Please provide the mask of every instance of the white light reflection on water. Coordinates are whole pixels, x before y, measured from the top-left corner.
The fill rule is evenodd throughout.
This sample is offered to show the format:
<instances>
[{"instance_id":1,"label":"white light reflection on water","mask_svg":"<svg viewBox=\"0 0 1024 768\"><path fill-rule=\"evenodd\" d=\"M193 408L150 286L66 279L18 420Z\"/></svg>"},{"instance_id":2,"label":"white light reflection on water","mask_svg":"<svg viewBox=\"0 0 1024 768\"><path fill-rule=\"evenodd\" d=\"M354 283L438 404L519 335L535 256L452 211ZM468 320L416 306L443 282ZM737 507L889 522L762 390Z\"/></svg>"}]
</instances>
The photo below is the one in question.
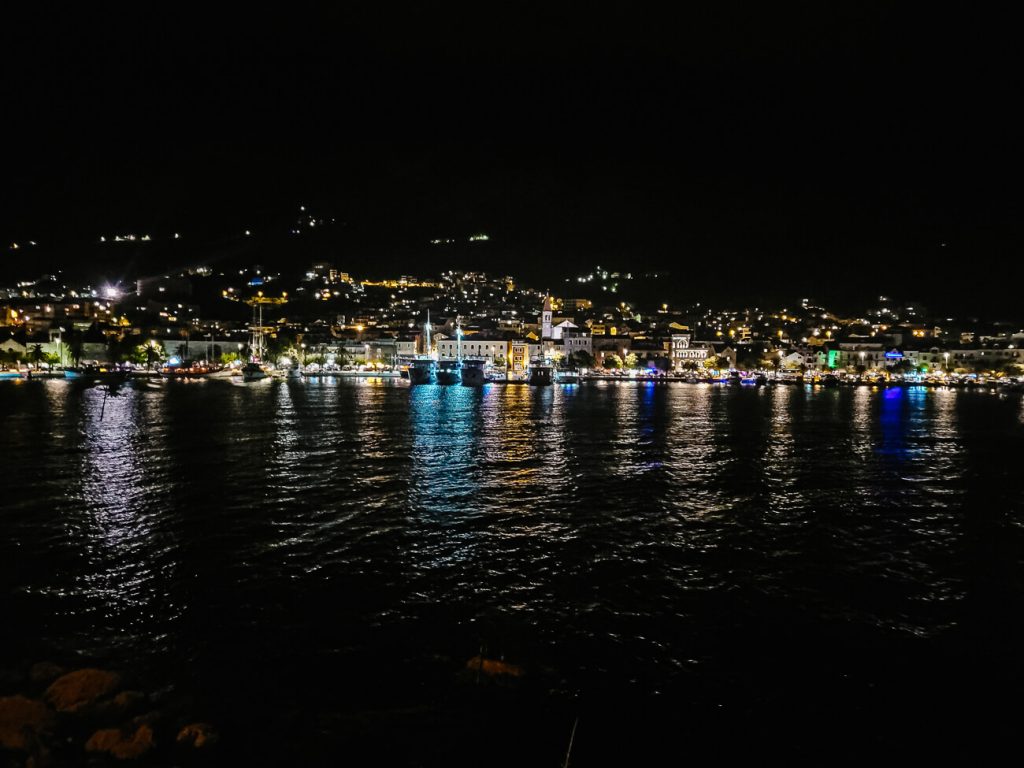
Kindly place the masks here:
<instances>
[{"instance_id":1,"label":"white light reflection on water","mask_svg":"<svg viewBox=\"0 0 1024 768\"><path fill-rule=\"evenodd\" d=\"M780 525L792 524L792 508L798 504L798 495L795 491L798 483L796 443L793 438L791 399L802 396L792 388L787 386L764 392L771 402L769 435L763 464L768 498L767 513L775 517Z\"/></svg>"},{"instance_id":2,"label":"white light reflection on water","mask_svg":"<svg viewBox=\"0 0 1024 768\"><path fill-rule=\"evenodd\" d=\"M189 654L198 646L213 671L224 663L255 666L282 637L295 657L276 660L298 679L312 654L344 656L354 645L370 661L382 637L404 659L427 647L455 656L474 643L485 619L520 641L525 655L551 656L566 679L666 688L670 671L719 654L723 641L746 653L748 639L806 626L875 640L941 632L965 618L964 561L981 573L999 551L1005 573L1015 574L1013 505L1021 500L1011 483L1022 439L1020 403L986 395L935 390L803 389L602 382L576 387L413 387L383 382L312 380L238 387L212 382L121 394L99 418L101 390L73 391L64 382L0 389L13 414L0 442L10 460L11 504L3 511L10 536L1 551L22 568L8 583L30 589L22 613L48 639L79 649L123 643L145 648L168 631ZM190 620L171 624L182 610L187 603Z\"/></svg>"},{"instance_id":3,"label":"white light reflection on water","mask_svg":"<svg viewBox=\"0 0 1024 768\"><path fill-rule=\"evenodd\" d=\"M70 488L65 525L85 561L76 576L74 588L61 590L69 611L93 615L90 635L115 648L120 643L136 642L136 638L104 637L106 626L120 626L125 630L147 634L151 643L159 643L164 635L155 628L176 617L178 610L168 605L160 583L174 577L174 559L164 558L173 542L168 537L163 546L154 544L163 536L159 509L166 486L162 474L151 462L160 449L159 439L146 428L158 420L160 394L141 394L126 386L112 392L103 387L85 390L69 390L65 396L75 400L80 437L78 483Z\"/></svg>"}]
</instances>

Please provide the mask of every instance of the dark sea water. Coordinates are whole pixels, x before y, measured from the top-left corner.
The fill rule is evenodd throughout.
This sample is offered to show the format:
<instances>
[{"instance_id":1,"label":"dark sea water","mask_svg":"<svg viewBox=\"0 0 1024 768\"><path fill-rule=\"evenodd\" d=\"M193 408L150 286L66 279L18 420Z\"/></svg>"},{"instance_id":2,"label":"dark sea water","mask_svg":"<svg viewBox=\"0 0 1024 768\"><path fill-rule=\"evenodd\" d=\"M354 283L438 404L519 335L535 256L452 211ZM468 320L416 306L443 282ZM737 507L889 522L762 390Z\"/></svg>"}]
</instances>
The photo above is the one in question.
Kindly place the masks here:
<instances>
[{"instance_id":1,"label":"dark sea water","mask_svg":"<svg viewBox=\"0 0 1024 768\"><path fill-rule=\"evenodd\" d=\"M968 754L1016 743L1024 695L1024 407L1020 397L921 389L764 389L602 382L569 387L488 386L481 390L328 379L291 383L170 382L152 390L125 388L115 397L62 382L0 382L2 664L8 689L36 661L119 669L173 718L210 721L222 733L213 764L378 765L561 765L577 718L571 765L632 764L656 751L674 753L673 765L695 758L779 755L805 761ZM463 668L481 650L527 670L516 685L480 684ZM150 762L173 764L177 754L160 750Z\"/></svg>"}]
</instances>

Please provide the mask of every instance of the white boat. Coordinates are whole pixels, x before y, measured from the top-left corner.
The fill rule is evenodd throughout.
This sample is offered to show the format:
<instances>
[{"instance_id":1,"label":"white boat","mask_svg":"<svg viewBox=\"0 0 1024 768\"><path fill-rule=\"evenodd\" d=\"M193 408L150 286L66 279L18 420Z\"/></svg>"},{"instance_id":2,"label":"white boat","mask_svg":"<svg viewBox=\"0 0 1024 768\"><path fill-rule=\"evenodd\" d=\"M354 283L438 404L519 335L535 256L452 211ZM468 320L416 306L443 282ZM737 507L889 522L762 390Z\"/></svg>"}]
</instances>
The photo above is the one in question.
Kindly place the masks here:
<instances>
[{"instance_id":1,"label":"white boat","mask_svg":"<svg viewBox=\"0 0 1024 768\"><path fill-rule=\"evenodd\" d=\"M253 361L242 367L242 378L243 382L251 382L266 379L268 375L259 363Z\"/></svg>"},{"instance_id":2,"label":"white boat","mask_svg":"<svg viewBox=\"0 0 1024 768\"><path fill-rule=\"evenodd\" d=\"M264 337L262 315L262 302L255 298L253 306L253 323L250 328L252 333L250 347L250 360L242 368L242 381L247 383L262 380L268 378L268 373L264 368L261 362L264 354Z\"/></svg>"}]
</instances>

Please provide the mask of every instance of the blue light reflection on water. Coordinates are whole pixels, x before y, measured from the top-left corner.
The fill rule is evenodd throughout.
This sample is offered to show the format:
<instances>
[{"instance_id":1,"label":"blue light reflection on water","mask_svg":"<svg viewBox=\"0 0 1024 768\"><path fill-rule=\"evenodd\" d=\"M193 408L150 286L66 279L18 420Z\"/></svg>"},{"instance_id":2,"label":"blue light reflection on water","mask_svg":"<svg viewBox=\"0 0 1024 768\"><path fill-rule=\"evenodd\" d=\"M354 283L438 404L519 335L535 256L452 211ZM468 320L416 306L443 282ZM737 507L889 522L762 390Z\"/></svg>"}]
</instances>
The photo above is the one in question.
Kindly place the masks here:
<instances>
[{"instance_id":1,"label":"blue light reflection on water","mask_svg":"<svg viewBox=\"0 0 1024 768\"><path fill-rule=\"evenodd\" d=\"M968 621L966 560L998 553L1004 576L1021 565L1011 545L1021 542L1021 488L1005 482L1024 446L1019 400L923 389L837 390L604 382L575 387L425 387L320 379L245 387L177 382L155 391L128 390L102 404L102 392L50 382L0 389L6 420L0 439L8 474L0 571L17 622L34 630L29 649L8 638L10 654L118 654L161 675L188 662L200 673L272 657L283 666L314 658L331 670L372 666L384 650L404 659L469 656L483 637L526 660L556 669L574 685L661 691L701 667L737 658L746 633L772 631L785 638L808 626L856 627L859 636L933 638ZM974 498L993 510L979 529Z\"/></svg>"}]
</instances>

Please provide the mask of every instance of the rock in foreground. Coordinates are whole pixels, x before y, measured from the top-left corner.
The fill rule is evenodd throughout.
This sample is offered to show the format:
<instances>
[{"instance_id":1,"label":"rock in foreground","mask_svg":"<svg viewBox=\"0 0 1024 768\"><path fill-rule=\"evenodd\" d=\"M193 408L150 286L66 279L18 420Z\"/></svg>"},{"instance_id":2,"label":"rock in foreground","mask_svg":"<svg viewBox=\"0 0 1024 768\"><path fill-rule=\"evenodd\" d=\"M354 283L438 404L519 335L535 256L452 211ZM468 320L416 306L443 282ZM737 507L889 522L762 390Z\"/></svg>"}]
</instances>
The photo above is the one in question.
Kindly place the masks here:
<instances>
[{"instance_id":1,"label":"rock in foreground","mask_svg":"<svg viewBox=\"0 0 1024 768\"><path fill-rule=\"evenodd\" d=\"M0 747L12 750L28 751L36 739L51 730L53 723L53 715L43 702L29 699L21 695L0 698Z\"/></svg>"},{"instance_id":2,"label":"rock in foreground","mask_svg":"<svg viewBox=\"0 0 1024 768\"><path fill-rule=\"evenodd\" d=\"M478 673L491 677L513 677L517 678L521 677L525 674L525 670L520 666L508 663L502 660L486 658L478 655L470 659L466 665L466 669L471 672Z\"/></svg>"},{"instance_id":3,"label":"rock in foreground","mask_svg":"<svg viewBox=\"0 0 1024 768\"><path fill-rule=\"evenodd\" d=\"M119 759L132 759L140 757L151 749L154 745L152 728L146 724L142 724L134 732L129 734L119 728L98 730L91 736L85 746L86 751L93 752L106 752Z\"/></svg>"},{"instance_id":4,"label":"rock in foreground","mask_svg":"<svg viewBox=\"0 0 1024 768\"><path fill-rule=\"evenodd\" d=\"M204 723L192 723L183 727L178 734L176 740L179 743L190 745L196 748L202 748L210 745L216 742L217 738L216 732L211 725Z\"/></svg>"},{"instance_id":5,"label":"rock in foreground","mask_svg":"<svg viewBox=\"0 0 1024 768\"><path fill-rule=\"evenodd\" d=\"M120 676L115 673L98 669L88 668L75 671L62 676L52 683L45 693L46 700L57 710L63 712L75 712L93 703L98 699L115 691L121 683Z\"/></svg>"}]
</instances>

